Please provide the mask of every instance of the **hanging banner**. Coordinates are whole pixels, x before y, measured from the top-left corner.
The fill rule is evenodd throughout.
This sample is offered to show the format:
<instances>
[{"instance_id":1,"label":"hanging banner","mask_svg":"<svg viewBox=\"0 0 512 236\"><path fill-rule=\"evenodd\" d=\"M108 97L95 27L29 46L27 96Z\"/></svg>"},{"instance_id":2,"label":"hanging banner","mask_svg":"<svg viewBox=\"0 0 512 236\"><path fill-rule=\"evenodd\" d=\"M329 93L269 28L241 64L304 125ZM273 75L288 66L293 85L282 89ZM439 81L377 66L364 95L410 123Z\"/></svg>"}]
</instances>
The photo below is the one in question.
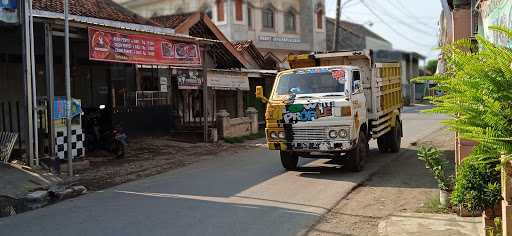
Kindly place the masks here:
<instances>
[{"instance_id":1,"label":"hanging banner","mask_svg":"<svg viewBox=\"0 0 512 236\"><path fill-rule=\"evenodd\" d=\"M1 0L0 3L0 8L6 9L10 9L13 10L17 8L17 0Z\"/></svg>"},{"instance_id":2,"label":"hanging banner","mask_svg":"<svg viewBox=\"0 0 512 236\"><path fill-rule=\"evenodd\" d=\"M130 34L118 32L112 30L108 30L89 27L88 31L89 37L89 56L90 60L116 62L138 64L167 65L197 66L201 65L201 59L198 45L194 43L185 43L168 40L157 36L136 34Z\"/></svg>"},{"instance_id":3,"label":"hanging banner","mask_svg":"<svg viewBox=\"0 0 512 236\"><path fill-rule=\"evenodd\" d=\"M19 23L18 19L17 0L0 0L0 22L9 23Z\"/></svg>"}]
</instances>

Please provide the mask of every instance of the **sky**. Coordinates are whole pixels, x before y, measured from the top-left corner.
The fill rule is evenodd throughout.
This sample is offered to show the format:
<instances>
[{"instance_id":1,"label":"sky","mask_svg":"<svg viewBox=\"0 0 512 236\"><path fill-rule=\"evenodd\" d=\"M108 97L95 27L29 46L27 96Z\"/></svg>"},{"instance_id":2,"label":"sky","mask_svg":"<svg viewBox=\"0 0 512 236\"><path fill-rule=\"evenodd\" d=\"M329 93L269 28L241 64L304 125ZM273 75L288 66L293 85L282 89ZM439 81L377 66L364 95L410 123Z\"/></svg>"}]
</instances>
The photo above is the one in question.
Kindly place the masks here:
<instances>
[{"instance_id":1,"label":"sky","mask_svg":"<svg viewBox=\"0 0 512 236\"><path fill-rule=\"evenodd\" d=\"M342 0L342 19L364 25L368 28L392 43L394 49L417 52L431 59L437 58L438 52L435 48L437 47L438 21L442 8L439 0ZM336 0L326 0L326 13L328 17L335 17L336 13Z\"/></svg>"}]
</instances>

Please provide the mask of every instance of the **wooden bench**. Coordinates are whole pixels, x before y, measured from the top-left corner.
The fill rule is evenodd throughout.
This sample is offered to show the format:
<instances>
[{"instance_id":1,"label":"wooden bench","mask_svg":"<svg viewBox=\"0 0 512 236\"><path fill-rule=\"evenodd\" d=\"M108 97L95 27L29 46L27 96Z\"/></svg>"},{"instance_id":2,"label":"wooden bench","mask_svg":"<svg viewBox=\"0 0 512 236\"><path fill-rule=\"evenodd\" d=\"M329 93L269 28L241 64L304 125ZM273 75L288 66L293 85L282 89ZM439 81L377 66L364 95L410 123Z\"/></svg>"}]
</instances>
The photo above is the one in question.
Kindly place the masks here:
<instances>
[{"instance_id":1,"label":"wooden bench","mask_svg":"<svg viewBox=\"0 0 512 236\"><path fill-rule=\"evenodd\" d=\"M10 157L12 151L16 142L18 135L17 133L5 132L0 132L0 161L7 163Z\"/></svg>"}]
</instances>

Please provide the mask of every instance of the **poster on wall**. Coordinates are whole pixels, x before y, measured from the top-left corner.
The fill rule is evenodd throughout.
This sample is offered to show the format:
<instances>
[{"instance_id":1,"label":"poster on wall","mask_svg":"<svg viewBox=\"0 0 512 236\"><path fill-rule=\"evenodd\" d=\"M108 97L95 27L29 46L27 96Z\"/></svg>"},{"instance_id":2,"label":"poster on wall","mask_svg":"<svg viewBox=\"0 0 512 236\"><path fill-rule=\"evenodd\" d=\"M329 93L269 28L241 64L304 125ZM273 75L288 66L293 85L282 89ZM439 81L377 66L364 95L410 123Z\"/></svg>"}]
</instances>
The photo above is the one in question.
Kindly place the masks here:
<instances>
[{"instance_id":1,"label":"poster on wall","mask_svg":"<svg viewBox=\"0 0 512 236\"><path fill-rule=\"evenodd\" d=\"M67 110L67 101L66 97L56 96L55 97L54 103L53 120L65 119L66 118L68 113ZM81 108L81 104L80 100L76 99L72 99L71 108L71 117L74 117L78 115L82 112Z\"/></svg>"},{"instance_id":2,"label":"poster on wall","mask_svg":"<svg viewBox=\"0 0 512 236\"><path fill-rule=\"evenodd\" d=\"M191 90L195 90L200 89L203 83L203 81L198 70L176 70L176 76L178 83L178 88L180 89Z\"/></svg>"},{"instance_id":3,"label":"poster on wall","mask_svg":"<svg viewBox=\"0 0 512 236\"><path fill-rule=\"evenodd\" d=\"M483 27L483 33L486 39L496 44L512 48L512 42L505 34L497 32L488 28L491 26L503 26L507 28L512 28L512 1L491 1L486 4L490 4L487 9L492 9L488 12L484 12Z\"/></svg>"},{"instance_id":4,"label":"poster on wall","mask_svg":"<svg viewBox=\"0 0 512 236\"><path fill-rule=\"evenodd\" d=\"M90 60L116 62L138 64L167 65L180 65L197 66L201 65L199 46L194 43L188 43L173 41L160 37L151 35L135 34L130 34L113 30L100 29L93 27L89 27L88 31L89 43L89 56Z\"/></svg>"}]
</instances>

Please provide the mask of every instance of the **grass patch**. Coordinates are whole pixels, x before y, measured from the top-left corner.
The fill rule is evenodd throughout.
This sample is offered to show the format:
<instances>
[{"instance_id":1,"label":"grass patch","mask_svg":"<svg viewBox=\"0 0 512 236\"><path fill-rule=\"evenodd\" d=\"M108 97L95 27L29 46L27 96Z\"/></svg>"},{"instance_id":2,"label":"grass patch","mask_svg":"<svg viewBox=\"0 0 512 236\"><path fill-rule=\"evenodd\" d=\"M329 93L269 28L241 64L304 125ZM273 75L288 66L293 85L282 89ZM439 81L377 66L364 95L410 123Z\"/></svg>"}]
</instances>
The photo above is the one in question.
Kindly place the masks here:
<instances>
[{"instance_id":1,"label":"grass patch","mask_svg":"<svg viewBox=\"0 0 512 236\"><path fill-rule=\"evenodd\" d=\"M445 214L450 213L450 210L448 208L441 206L439 199L439 195L437 194L435 194L429 198L423 205L423 206L416 210L417 213L424 213L441 214Z\"/></svg>"},{"instance_id":2,"label":"grass patch","mask_svg":"<svg viewBox=\"0 0 512 236\"><path fill-rule=\"evenodd\" d=\"M264 138L266 137L266 135L264 131L259 131L259 132L255 134L251 134L246 136L229 138L224 138L224 142L226 143L233 144L238 144L243 143L249 140L254 140Z\"/></svg>"}]
</instances>

